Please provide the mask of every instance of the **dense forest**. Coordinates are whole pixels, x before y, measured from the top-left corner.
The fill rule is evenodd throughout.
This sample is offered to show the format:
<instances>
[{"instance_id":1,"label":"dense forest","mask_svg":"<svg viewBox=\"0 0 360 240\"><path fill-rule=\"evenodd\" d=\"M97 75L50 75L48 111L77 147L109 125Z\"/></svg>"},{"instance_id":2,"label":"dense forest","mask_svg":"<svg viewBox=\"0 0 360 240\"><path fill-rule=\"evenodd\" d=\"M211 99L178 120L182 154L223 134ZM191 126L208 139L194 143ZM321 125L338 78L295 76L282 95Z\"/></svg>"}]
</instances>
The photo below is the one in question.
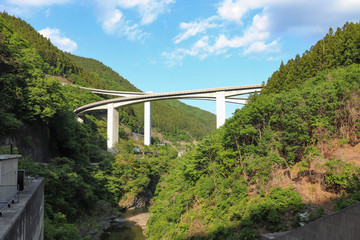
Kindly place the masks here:
<instances>
[{"instance_id":1,"label":"dense forest","mask_svg":"<svg viewBox=\"0 0 360 240\"><path fill-rule=\"evenodd\" d=\"M302 58L298 53L294 59L290 59L285 66L283 62L282 62L278 71L274 72L267 82L266 88L261 92L266 93L278 93L282 91L297 87L305 80L315 76L322 71L328 69L333 69L342 66L346 66L360 62L360 28L359 24L351 23L346 23L342 28L338 28L335 33L331 27L327 35L308 50L303 53Z\"/></svg>"},{"instance_id":2,"label":"dense forest","mask_svg":"<svg viewBox=\"0 0 360 240\"><path fill-rule=\"evenodd\" d=\"M285 231L299 227L326 214L350 205L360 200L360 159L355 156L349 157L343 152L350 151L357 146L360 140L360 60L359 56L360 44L360 24L347 23L334 33L331 29L327 35L301 57L298 55L285 65L281 63L280 69L274 73L261 93L252 95L250 100L242 109L238 109L232 118L227 120L224 126L198 143L191 151L177 161L175 166L160 180L152 206L147 232L149 239L254 239L267 232Z\"/></svg>"},{"instance_id":3,"label":"dense forest","mask_svg":"<svg viewBox=\"0 0 360 240\"><path fill-rule=\"evenodd\" d=\"M6 140L12 137L20 153L31 156L25 149L37 146L37 141L45 142L49 157L48 165L38 164L23 157L19 165L29 173L45 177L45 239L92 239L99 230L96 218L112 212L120 206L126 208L146 204L155 192L150 209L151 215L146 233L149 239L257 239L262 233L289 230L299 227L331 212L348 206L360 200L360 158L343 153L360 145L360 23L347 23L334 33L331 28L328 34L309 50L284 64L271 76L262 92L252 95L247 105L235 112L233 117L227 120L224 126L205 137L214 121L214 117L178 101L158 102L153 109L153 119L157 128L173 138L191 140L195 137L203 138L194 146L188 148L186 154L179 158L174 143L165 146L153 144L148 147L142 145L141 140L131 139L131 132L141 132L142 116L142 106L127 107L120 111L120 140L117 149L120 154L114 155L105 151L106 127L103 114L99 112L85 116L85 124L78 123L73 112L74 107L106 98L68 85L62 86L57 79L64 79L78 85L110 89L139 91L126 80L96 60L79 57L60 51L25 22L1 12L0 24L0 137ZM169 119L170 115L185 118L194 123L186 126ZM144 154L136 154L133 147L139 147ZM9 150L5 145L0 149L3 153Z\"/></svg>"}]
</instances>

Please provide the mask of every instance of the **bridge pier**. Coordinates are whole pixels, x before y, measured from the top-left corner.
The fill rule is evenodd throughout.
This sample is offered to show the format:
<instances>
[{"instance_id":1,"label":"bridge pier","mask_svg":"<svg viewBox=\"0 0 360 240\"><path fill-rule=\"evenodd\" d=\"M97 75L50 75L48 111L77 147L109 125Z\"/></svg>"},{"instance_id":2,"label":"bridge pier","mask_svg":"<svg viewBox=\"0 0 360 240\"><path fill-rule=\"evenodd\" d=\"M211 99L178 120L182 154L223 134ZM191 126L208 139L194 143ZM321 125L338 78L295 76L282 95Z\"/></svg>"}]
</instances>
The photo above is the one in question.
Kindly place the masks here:
<instances>
[{"instance_id":1,"label":"bridge pier","mask_svg":"<svg viewBox=\"0 0 360 240\"><path fill-rule=\"evenodd\" d=\"M107 145L108 151L111 151L118 142L119 134L119 113L117 109L115 109L114 104L115 103L109 103L111 104L107 104Z\"/></svg>"},{"instance_id":2,"label":"bridge pier","mask_svg":"<svg viewBox=\"0 0 360 240\"><path fill-rule=\"evenodd\" d=\"M223 124L224 126L226 114L225 111L225 91L218 91L220 92L216 92L216 112L217 128L220 128Z\"/></svg>"},{"instance_id":3,"label":"bridge pier","mask_svg":"<svg viewBox=\"0 0 360 240\"><path fill-rule=\"evenodd\" d=\"M144 145L149 146L151 143L151 102L149 101L144 103Z\"/></svg>"}]
</instances>

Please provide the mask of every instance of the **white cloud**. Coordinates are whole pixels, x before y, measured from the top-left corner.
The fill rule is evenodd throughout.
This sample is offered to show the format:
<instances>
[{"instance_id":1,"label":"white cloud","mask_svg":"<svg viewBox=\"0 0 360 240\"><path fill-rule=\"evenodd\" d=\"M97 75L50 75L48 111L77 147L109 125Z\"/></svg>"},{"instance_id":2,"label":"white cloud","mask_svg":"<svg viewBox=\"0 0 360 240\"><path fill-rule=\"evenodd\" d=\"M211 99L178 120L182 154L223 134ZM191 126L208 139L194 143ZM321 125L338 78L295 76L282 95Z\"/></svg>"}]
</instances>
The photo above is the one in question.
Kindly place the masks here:
<instances>
[{"instance_id":1,"label":"white cloud","mask_svg":"<svg viewBox=\"0 0 360 240\"><path fill-rule=\"evenodd\" d=\"M231 0L224 0L220 5L218 9L218 15L222 18L226 20L235 21L239 23L242 23L242 19L245 14L247 13L248 9L246 5L245 4L241 4L240 1L236 1L234 2Z\"/></svg>"},{"instance_id":2,"label":"white cloud","mask_svg":"<svg viewBox=\"0 0 360 240\"><path fill-rule=\"evenodd\" d=\"M234 51L248 55L258 55L265 59L277 59L277 56L269 56L269 53L281 52L279 42L284 35L306 38L312 38L319 39L327 33L329 27L336 28L343 25L347 21L354 21L356 22L360 20L360 0L249 0L220 0L217 6L216 14L203 20L196 20L180 24L181 32L174 38L174 42L177 46L172 53L163 53L164 57L168 56L172 64L183 59L187 56L192 56L203 59L211 55L223 54L227 56ZM206 40L203 36L207 36Z\"/></svg>"},{"instance_id":3,"label":"white cloud","mask_svg":"<svg viewBox=\"0 0 360 240\"><path fill-rule=\"evenodd\" d=\"M149 24L156 20L157 17L161 14L168 10L167 6L175 2L174 0L157 0L159 1L152 0L154 1L149 0L141 1L142 2L144 2L138 6L138 11L142 18L141 24Z\"/></svg>"},{"instance_id":4,"label":"white cloud","mask_svg":"<svg viewBox=\"0 0 360 240\"><path fill-rule=\"evenodd\" d=\"M124 15L120 10L115 8L106 12L106 17L103 18L102 25L103 30L108 34L114 34L120 36L126 36L128 40L138 40L142 41L147 35L147 34L143 32L143 31L138 24L133 24L128 20L125 19Z\"/></svg>"},{"instance_id":5,"label":"white cloud","mask_svg":"<svg viewBox=\"0 0 360 240\"><path fill-rule=\"evenodd\" d=\"M77 48L77 43L74 41L66 37L61 33L59 29L53 28L45 28L47 29L40 30L39 33L45 37L50 39L51 42L60 49L67 52L72 52L76 50Z\"/></svg>"},{"instance_id":6,"label":"white cloud","mask_svg":"<svg viewBox=\"0 0 360 240\"><path fill-rule=\"evenodd\" d=\"M273 52L275 52L279 51L278 44L279 43L275 40L268 44L267 45L264 41L260 41L252 43L249 47L244 50L244 52L245 54L254 53Z\"/></svg>"},{"instance_id":7,"label":"white cloud","mask_svg":"<svg viewBox=\"0 0 360 240\"><path fill-rule=\"evenodd\" d=\"M100 0L96 0L97 6L97 12L99 21L100 21L105 32L109 34L114 34L120 36L126 36L130 40L138 40L143 41L149 34L144 32L143 28L147 25L152 23L157 19L159 15L167 11L170 4L174 3L174 0L105 0L107 1ZM131 20L130 15L125 14L125 11L129 11L131 10L135 11L140 18L140 22L135 18Z\"/></svg>"},{"instance_id":8,"label":"white cloud","mask_svg":"<svg viewBox=\"0 0 360 240\"><path fill-rule=\"evenodd\" d=\"M48 17L51 15L51 9L47 9L45 12L45 16Z\"/></svg>"},{"instance_id":9,"label":"white cloud","mask_svg":"<svg viewBox=\"0 0 360 240\"><path fill-rule=\"evenodd\" d=\"M266 61L280 61L282 58L279 56L273 57L275 56L271 56L267 58Z\"/></svg>"},{"instance_id":10,"label":"white cloud","mask_svg":"<svg viewBox=\"0 0 360 240\"><path fill-rule=\"evenodd\" d=\"M138 13L141 17L141 24L149 24L156 20L157 16L161 14L165 11L167 10L167 5L168 5L175 2L174 0L107 0L107 2L110 2L113 6L125 9L130 9L135 8Z\"/></svg>"},{"instance_id":11,"label":"white cloud","mask_svg":"<svg viewBox=\"0 0 360 240\"><path fill-rule=\"evenodd\" d=\"M130 40L138 40L143 41L145 38L149 36L149 34L142 31L137 24L131 25L126 24L123 28L122 30L124 35Z\"/></svg>"},{"instance_id":12,"label":"white cloud","mask_svg":"<svg viewBox=\"0 0 360 240\"><path fill-rule=\"evenodd\" d=\"M360 7L360 1L358 0L335 0L334 3L334 9L337 9L343 11L351 11L355 9L359 9Z\"/></svg>"},{"instance_id":13,"label":"white cloud","mask_svg":"<svg viewBox=\"0 0 360 240\"><path fill-rule=\"evenodd\" d=\"M217 16L213 16L203 20L186 23L184 22L180 23L180 28L184 30L185 30L185 32L178 34L175 38L175 43L177 44L189 38L197 35L197 34L206 32L207 30L211 28L215 28L219 26L215 21L217 20Z\"/></svg>"},{"instance_id":14,"label":"white cloud","mask_svg":"<svg viewBox=\"0 0 360 240\"><path fill-rule=\"evenodd\" d=\"M123 21L123 16L122 12L117 9L113 9L111 12L109 11L106 19L103 20L102 26L105 31L105 32L110 33L114 32L115 28L116 30L117 25Z\"/></svg>"},{"instance_id":15,"label":"white cloud","mask_svg":"<svg viewBox=\"0 0 360 240\"><path fill-rule=\"evenodd\" d=\"M212 36L206 35L197 41L190 47L188 49L184 48L177 48L171 53L162 53L168 59L167 64L171 66L177 64L187 56L195 56L204 59L211 55L216 55L225 54L225 57L229 57L231 54L227 53L232 49L242 49L245 54L267 52L271 52L278 51L277 45L278 41L273 41L270 43L265 43L269 38L270 34L266 31L269 23L266 15L256 14L253 18L252 24L249 28L245 29L242 35L231 37L227 36L223 33L217 36L211 35ZM217 21L217 23L212 23L217 26L220 25L219 19L215 16L199 22L183 23L179 26L190 31L191 32L186 31L182 34L179 34L175 39L175 43L179 43L191 36L195 36L197 33L204 32L208 29L207 25L210 19Z\"/></svg>"}]
</instances>

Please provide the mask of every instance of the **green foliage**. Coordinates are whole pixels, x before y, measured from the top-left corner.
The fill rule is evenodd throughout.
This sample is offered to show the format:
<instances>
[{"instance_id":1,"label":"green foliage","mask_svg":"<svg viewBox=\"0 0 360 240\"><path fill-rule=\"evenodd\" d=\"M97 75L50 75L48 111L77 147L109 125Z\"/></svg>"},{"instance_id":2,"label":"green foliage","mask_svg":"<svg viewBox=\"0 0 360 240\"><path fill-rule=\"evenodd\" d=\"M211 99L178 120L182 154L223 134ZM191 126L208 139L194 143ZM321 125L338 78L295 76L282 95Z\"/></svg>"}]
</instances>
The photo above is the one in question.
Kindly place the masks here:
<instances>
[{"instance_id":1,"label":"green foliage","mask_svg":"<svg viewBox=\"0 0 360 240\"><path fill-rule=\"evenodd\" d=\"M339 139L338 142L341 147L343 147L344 144L348 144L349 143L349 139L345 138L346 139Z\"/></svg>"},{"instance_id":2,"label":"green foliage","mask_svg":"<svg viewBox=\"0 0 360 240\"><path fill-rule=\"evenodd\" d=\"M316 207L309 205L310 206L306 206L304 210L307 210L301 213L298 213L297 219L293 223L294 226L297 227L304 226L304 225L316 220L326 215L325 209L322 206Z\"/></svg>"},{"instance_id":3,"label":"green foliage","mask_svg":"<svg viewBox=\"0 0 360 240\"><path fill-rule=\"evenodd\" d=\"M111 202L109 195L105 192L101 184L92 174L90 165L85 165L65 157L51 159L47 165L38 164L25 159L20 159L19 164L19 168L26 169L26 174L30 176L42 176L45 180L45 217L44 221L45 227L45 239L63 240L70 239L82 239L80 235L76 224L82 216L94 214L95 203L101 199Z\"/></svg>"},{"instance_id":4,"label":"green foliage","mask_svg":"<svg viewBox=\"0 0 360 240\"><path fill-rule=\"evenodd\" d=\"M353 194L352 194L349 196L347 198L343 192L339 198L335 200L334 210L337 211L341 210L342 209L350 206L354 204L359 202L360 200L360 191L358 191Z\"/></svg>"},{"instance_id":5,"label":"green foliage","mask_svg":"<svg viewBox=\"0 0 360 240\"><path fill-rule=\"evenodd\" d=\"M11 146L0 146L0 154L11 154ZM18 148L17 147L13 147L13 151L12 154L19 154Z\"/></svg>"},{"instance_id":6,"label":"green foliage","mask_svg":"<svg viewBox=\"0 0 360 240\"><path fill-rule=\"evenodd\" d=\"M263 193L262 197L247 195L248 191L247 186L258 181L265 183L270 179L272 166L276 168L284 164L284 160L276 154L272 153L258 161L250 155L244 159L242 167L237 152L231 152L218 140L224 138L223 128L201 141L193 150L182 158L177 160L176 166L170 171L169 175L161 180L154 199L154 205L150 208L151 216L149 220L147 233L150 239L157 239L166 238L181 239L188 238L191 233L193 223L201 224L206 237L193 236L194 239L218 239L230 237L252 238L256 236L255 224L263 224L275 230L279 230L286 226L279 223L284 221L283 215L288 212L295 217L302 207L302 201L298 194L291 189L282 189L278 188L271 190L269 194ZM251 222L245 226L240 227L247 221ZM245 180L245 177L252 180L254 181Z\"/></svg>"},{"instance_id":7,"label":"green foliage","mask_svg":"<svg viewBox=\"0 0 360 240\"><path fill-rule=\"evenodd\" d=\"M263 197L259 199L254 199L256 202L256 204L252 203L249 211L250 217L252 221L258 224L265 224L268 230L275 231L279 231L283 226L279 223L284 222L285 219L282 219L282 215L287 211L298 212L303 208L302 198L295 192L291 189L274 188L270 192L270 194Z\"/></svg>"},{"instance_id":8,"label":"green foliage","mask_svg":"<svg viewBox=\"0 0 360 240\"><path fill-rule=\"evenodd\" d=\"M54 214L54 218L52 222L49 218L45 218L44 221L45 228L44 229L44 238L50 240L80 240L82 239L80 235L76 226L76 225L67 223L65 214L58 213Z\"/></svg>"},{"instance_id":9,"label":"green foliage","mask_svg":"<svg viewBox=\"0 0 360 240\"><path fill-rule=\"evenodd\" d=\"M242 156L246 153L257 154L261 156L265 156L271 152L279 153L280 157L286 159L287 164L291 165L303 158L316 156L317 152L310 153L308 148L314 144L325 142L332 136L342 135L344 130L343 125L349 122L349 118L354 119L349 111L341 110L351 104L355 107L355 101L357 94L355 89L359 87L359 78L351 79L352 85L348 85L347 75L354 73L358 74L360 68L356 64L343 69L342 68L329 72L324 73L321 75L330 77L318 77L310 79L303 84L300 88L293 89L286 92L270 95L253 96L251 101L242 109L237 111L232 119L225 123L226 132L224 139L226 146L231 148ZM356 123L359 120L351 120L352 129L347 128L347 134L355 136L357 131ZM338 86L348 86L347 90L343 87L339 90ZM344 91L349 93L345 95L341 94ZM272 144L269 147L268 141ZM342 112L338 115L336 112ZM331 81L327 80L331 77Z\"/></svg>"},{"instance_id":10,"label":"green foliage","mask_svg":"<svg viewBox=\"0 0 360 240\"><path fill-rule=\"evenodd\" d=\"M355 64L349 66L332 70L326 70L302 83L299 88L294 88L274 94L255 94L250 97L250 101L241 109L236 111L232 119L227 120L224 126L198 143L199 144L181 158L167 176L161 179L154 200L154 205L150 208L151 216L148 223L147 235L152 239L219 239L225 236L235 239L254 239L257 228L265 228L269 231L285 230L295 225L313 220L323 215L324 209L302 212L307 221L299 219L298 213L304 210L301 198L291 189L276 188L269 191L266 187L276 169L288 167L299 162L300 171L310 167L312 159L320 155L317 146L341 136L349 136L349 143L358 143L359 121L350 109L360 109L358 97L360 85L360 66ZM328 170L324 177L328 190L335 191L345 190L349 193L359 191L359 170L351 164L336 159L323 165ZM338 205L355 202L350 199ZM246 228L242 225L247 222Z\"/></svg>"},{"instance_id":11,"label":"green foliage","mask_svg":"<svg viewBox=\"0 0 360 240\"><path fill-rule=\"evenodd\" d=\"M295 58L288 61L286 65L282 62L278 71L275 71L269 79L265 89L261 92L266 93L278 93L282 91L287 91L298 86L309 78L314 77L322 71L326 69L333 69L342 66L347 66L360 63L360 41L358 40L360 36L360 23L350 23L346 22L342 28L337 28L335 33L330 27L328 34L321 40L311 47L310 51L307 50L301 57L297 54Z\"/></svg>"},{"instance_id":12,"label":"green foliage","mask_svg":"<svg viewBox=\"0 0 360 240\"><path fill-rule=\"evenodd\" d=\"M10 28L8 22L20 24L19 28L23 27L23 22L14 18L4 20L3 15L6 19L8 14L2 13L0 17L1 64L0 81L1 86L0 95L1 106L0 135L6 134L14 138L15 132L21 130L26 132L26 128L37 127L43 131L44 140L43 145L48 146L53 158L47 166L39 165L23 160L18 167L26 169L28 174L40 175L45 177L45 233L47 239L81 239L77 228L74 224L77 219L84 215L91 215L96 202L102 199L111 201L111 198L107 198L109 194L98 195L102 188L91 174L90 161L96 161L104 157L103 151L97 147L99 136L96 129L89 125L82 125L75 120L75 115L70 103L72 96L66 93L59 83L54 79L46 77L44 73L47 66L38 50L33 47L27 40L32 41L31 37L25 41L21 35ZM23 154L24 149L30 148L33 139L30 135L16 140L19 152Z\"/></svg>"},{"instance_id":13,"label":"green foliage","mask_svg":"<svg viewBox=\"0 0 360 240\"><path fill-rule=\"evenodd\" d=\"M360 190L360 182L359 177L360 169L359 167L355 167L353 163L345 162L339 159L338 160L334 160L326 162L324 166L327 170L327 172L324 177L328 188L338 192L343 189L349 192L354 192Z\"/></svg>"},{"instance_id":14,"label":"green foliage","mask_svg":"<svg viewBox=\"0 0 360 240\"><path fill-rule=\"evenodd\" d=\"M44 118L48 119L52 117L57 113L61 112L66 106L66 102L61 90L59 82L46 78L41 79L37 79L33 82L29 84L28 91L29 89L28 98L28 107L34 117Z\"/></svg>"},{"instance_id":15,"label":"green foliage","mask_svg":"<svg viewBox=\"0 0 360 240\"><path fill-rule=\"evenodd\" d=\"M149 155L143 156L134 154L134 144L132 141L120 139L119 144L115 147L119 153L115 156L115 161L104 163L105 164L101 169L97 169L94 173L94 177L99 181L106 191L111 194L112 199L122 207L128 207L132 206L134 198L139 195L143 194L148 191L155 191L155 187L160 177L166 170L172 162L177 156L177 152L172 148L163 146L159 147L151 146L149 150L155 155Z\"/></svg>"},{"instance_id":16,"label":"green foliage","mask_svg":"<svg viewBox=\"0 0 360 240\"><path fill-rule=\"evenodd\" d=\"M316 156L320 156L320 154L316 147L311 145L309 146L307 146L304 151L303 158L306 160L311 159Z\"/></svg>"},{"instance_id":17,"label":"green foliage","mask_svg":"<svg viewBox=\"0 0 360 240\"><path fill-rule=\"evenodd\" d=\"M80 67L76 64L63 52L51 44L50 40L45 38L36 31L28 24L24 21L20 19L9 15L5 12L0 13L1 18L5 20L23 39L26 39L41 57L42 61L46 63L40 65L36 62L33 63L39 67L40 67L39 71L52 75L57 75L67 77L75 83L77 84L79 82L88 86L91 86L99 88L103 88L104 84L91 74Z\"/></svg>"},{"instance_id":18,"label":"green foliage","mask_svg":"<svg viewBox=\"0 0 360 240\"><path fill-rule=\"evenodd\" d=\"M140 92L140 90L138 89L127 80L111 69L95 59L80 57L69 53L65 53L68 58L72 59L72 61L76 63L84 69L89 72L93 74L96 78L101 80L107 88L112 90L127 91L131 91Z\"/></svg>"}]
</instances>

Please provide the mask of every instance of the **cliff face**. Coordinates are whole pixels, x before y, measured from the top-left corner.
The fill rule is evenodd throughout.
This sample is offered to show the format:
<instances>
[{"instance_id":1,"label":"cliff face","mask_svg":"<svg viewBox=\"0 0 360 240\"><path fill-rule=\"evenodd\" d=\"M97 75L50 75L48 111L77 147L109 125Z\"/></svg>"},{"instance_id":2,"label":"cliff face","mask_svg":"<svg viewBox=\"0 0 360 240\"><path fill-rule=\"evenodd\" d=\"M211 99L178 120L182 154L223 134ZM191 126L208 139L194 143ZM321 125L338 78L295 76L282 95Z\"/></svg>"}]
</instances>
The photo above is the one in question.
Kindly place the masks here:
<instances>
[{"instance_id":1,"label":"cliff face","mask_svg":"<svg viewBox=\"0 0 360 240\"><path fill-rule=\"evenodd\" d=\"M44 126L36 125L29 125L25 124L24 126L16 131L11 135L0 135L0 145L5 146L10 146L12 141L13 143L14 151L18 151L24 156L35 162L40 162L47 163L50 156L49 150L50 140L48 129Z\"/></svg>"}]
</instances>

